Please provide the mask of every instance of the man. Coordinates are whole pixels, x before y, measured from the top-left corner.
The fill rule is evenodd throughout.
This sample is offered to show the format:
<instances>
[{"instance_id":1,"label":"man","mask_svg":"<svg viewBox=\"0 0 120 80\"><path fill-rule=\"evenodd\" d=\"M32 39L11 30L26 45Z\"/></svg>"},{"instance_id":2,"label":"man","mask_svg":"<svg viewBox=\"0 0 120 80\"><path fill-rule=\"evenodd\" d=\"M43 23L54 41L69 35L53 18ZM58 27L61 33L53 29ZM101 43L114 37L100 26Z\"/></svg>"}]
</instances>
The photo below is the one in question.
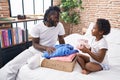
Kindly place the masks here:
<instances>
[{"instance_id":1,"label":"man","mask_svg":"<svg viewBox=\"0 0 120 80\"><path fill-rule=\"evenodd\" d=\"M52 47L56 43L57 39L59 40L60 44L64 44L65 43L63 37L63 36L65 33L63 26L59 21L60 10L59 8L55 6L56 7L50 7L46 12L44 16L44 21L41 22L35 26L32 30L30 34L33 36L33 44L34 48L39 49L37 50L43 51L45 50L49 52L50 53L54 51L56 49Z\"/></svg>"},{"instance_id":2,"label":"man","mask_svg":"<svg viewBox=\"0 0 120 80\"><path fill-rule=\"evenodd\" d=\"M39 21L41 22L37 24L32 28L30 33L32 37L33 37L32 42L33 45L28 49L27 49L21 53L12 60L5 65L5 66L0 69L0 80L15 80L18 72L21 67L26 64L28 59L29 59L36 54L42 54L40 55L44 54L41 52L45 51L49 51L47 52L51 53L56 49L52 46L54 46L57 40L58 40L60 44L64 44L65 43L64 39L64 35L65 33L63 25L59 22L60 9L58 7L54 6L52 7L48 7L50 8L46 10L43 21Z\"/></svg>"}]
</instances>

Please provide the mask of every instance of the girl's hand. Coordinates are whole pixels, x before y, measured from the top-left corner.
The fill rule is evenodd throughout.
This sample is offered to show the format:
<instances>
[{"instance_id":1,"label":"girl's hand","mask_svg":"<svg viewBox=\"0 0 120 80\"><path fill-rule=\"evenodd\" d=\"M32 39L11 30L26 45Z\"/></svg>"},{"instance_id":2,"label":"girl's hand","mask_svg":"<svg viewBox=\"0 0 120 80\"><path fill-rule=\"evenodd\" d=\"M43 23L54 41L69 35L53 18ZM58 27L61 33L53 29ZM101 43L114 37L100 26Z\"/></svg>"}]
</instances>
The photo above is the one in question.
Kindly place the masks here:
<instances>
[{"instance_id":1,"label":"girl's hand","mask_svg":"<svg viewBox=\"0 0 120 80\"><path fill-rule=\"evenodd\" d=\"M48 53L53 53L56 49L53 47L47 47L45 48Z\"/></svg>"},{"instance_id":2,"label":"girl's hand","mask_svg":"<svg viewBox=\"0 0 120 80\"><path fill-rule=\"evenodd\" d=\"M88 53L89 51L88 47L87 49L85 45L83 45L82 48L79 49L84 53Z\"/></svg>"}]
</instances>

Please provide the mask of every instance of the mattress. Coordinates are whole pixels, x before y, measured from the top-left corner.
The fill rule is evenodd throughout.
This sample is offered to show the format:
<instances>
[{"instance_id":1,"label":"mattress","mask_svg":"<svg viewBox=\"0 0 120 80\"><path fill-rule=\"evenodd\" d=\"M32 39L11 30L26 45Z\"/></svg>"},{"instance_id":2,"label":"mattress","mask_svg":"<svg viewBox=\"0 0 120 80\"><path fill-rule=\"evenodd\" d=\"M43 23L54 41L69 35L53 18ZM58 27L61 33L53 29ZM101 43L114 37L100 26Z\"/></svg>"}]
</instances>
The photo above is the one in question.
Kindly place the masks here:
<instances>
[{"instance_id":1,"label":"mattress","mask_svg":"<svg viewBox=\"0 0 120 80\"><path fill-rule=\"evenodd\" d=\"M106 71L103 70L98 72L94 72L87 75L81 73L81 67L77 64L79 63L76 63L73 71L71 72L66 72L52 69L41 67L40 67L36 69L32 70L28 68L27 64L21 67L17 76L17 79L15 80L120 80L120 39L119 34L120 36L120 31L119 29L117 35L118 33L117 42L113 37L117 36L114 32L116 29L112 29L112 30L111 34L106 37L106 38L108 42L109 49L107 53L109 58L110 70L106 70ZM76 34L72 34L66 37L65 38L66 43L68 43L74 46L76 46L77 42L78 39L81 38L85 38L84 36L74 33ZM86 37L86 38L90 39L90 37Z\"/></svg>"}]
</instances>

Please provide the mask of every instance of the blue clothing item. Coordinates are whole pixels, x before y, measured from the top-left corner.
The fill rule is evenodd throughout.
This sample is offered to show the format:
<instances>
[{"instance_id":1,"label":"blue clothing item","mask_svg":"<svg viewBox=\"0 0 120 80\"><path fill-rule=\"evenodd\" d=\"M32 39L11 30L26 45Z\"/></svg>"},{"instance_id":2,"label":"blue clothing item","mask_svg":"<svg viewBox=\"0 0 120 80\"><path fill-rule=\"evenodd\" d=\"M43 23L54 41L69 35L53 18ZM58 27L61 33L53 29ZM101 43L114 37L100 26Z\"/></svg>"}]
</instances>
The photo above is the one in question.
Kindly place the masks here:
<instances>
[{"instance_id":1,"label":"blue clothing item","mask_svg":"<svg viewBox=\"0 0 120 80\"><path fill-rule=\"evenodd\" d=\"M46 50L43 54L43 58L44 57L48 59L53 57L64 56L65 56L78 52L78 50L74 50L73 46L72 46L69 44L59 44L61 45L57 45L53 46L57 49L52 53L49 54Z\"/></svg>"}]
</instances>

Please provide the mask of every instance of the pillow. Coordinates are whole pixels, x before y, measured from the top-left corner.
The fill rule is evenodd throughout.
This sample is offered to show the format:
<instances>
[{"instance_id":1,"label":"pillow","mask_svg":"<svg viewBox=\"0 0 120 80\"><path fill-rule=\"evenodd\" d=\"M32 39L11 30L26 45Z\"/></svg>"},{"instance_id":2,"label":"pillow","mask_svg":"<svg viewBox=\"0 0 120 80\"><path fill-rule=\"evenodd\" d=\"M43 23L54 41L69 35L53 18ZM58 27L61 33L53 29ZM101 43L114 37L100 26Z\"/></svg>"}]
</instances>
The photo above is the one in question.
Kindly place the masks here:
<instances>
[{"instance_id":1,"label":"pillow","mask_svg":"<svg viewBox=\"0 0 120 80\"><path fill-rule=\"evenodd\" d=\"M91 31L95 24L94 22L90 22L90 24L85 34L85 36L92 36Z\"/></svg>"},{"instance_id":2,"label":"pillow","mask_svg":"<svg viewBox=\"0 0 120 80\"><path fill-rule=\"evenodd\" d=\"M106 40L110 43L120 44L120 29L118 28L111 28L111 32L107 35L106 36Z\"/></svg>"},{"instance_id":3,"label":"pillow","mask_svg":"<svg viewBox=\"0 0 120 80\"><path fill-rule=\"evenodd\" d=\"M92 38L95 36L92 36L91 30L92 30L95 24L94 22L90 22L90 24L84 36L84 39L88 40L89 45L92 40Z\"/></svg>"}]
</instances>

